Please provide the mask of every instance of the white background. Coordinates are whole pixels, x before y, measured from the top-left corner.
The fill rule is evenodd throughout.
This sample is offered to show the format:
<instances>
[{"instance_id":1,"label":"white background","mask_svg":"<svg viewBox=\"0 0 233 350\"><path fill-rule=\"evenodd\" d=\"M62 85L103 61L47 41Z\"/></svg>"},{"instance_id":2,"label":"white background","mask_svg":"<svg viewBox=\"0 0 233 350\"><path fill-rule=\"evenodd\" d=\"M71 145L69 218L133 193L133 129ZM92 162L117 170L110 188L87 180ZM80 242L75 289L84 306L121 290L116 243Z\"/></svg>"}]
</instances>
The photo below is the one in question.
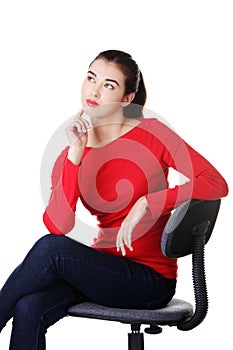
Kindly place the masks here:
<instances>
[{"instance_id":1,"label":"white background","mask_svg":"<svg viewBox=\"0 0 233 350\"><path fill-rule=\"evenodd\" d=\"M157 1L111 1L107 0L89 1L14 0L0 2L0 137L1 167L0 176L1 198L0 263L0 286L23 257L36 240L47 232L41 221L44 207L40 191L40 170L43 153L49 140L56 129L80 109L80 87L89 63L100 51L108 49L120 49L132 54L143 72L148 92L147 107L169 121L183 138L213 163L227 180L231 190L232 176L232 123L233 61L232 38L233 29L231 0ZM223 340L230 340L232 325L227 320L230 312L232 295L229 282L232 275L232 234L231 229L232 201L231 194L222 201L222 206L213 236L206 249L208 258L206 263L210 304L209 314L203 324L191 332L183 333L174 328L165 327L162 334L156 337L145 335L145 349L150 350L161 347L167 349L172 346L181 350L188 346L190 350L203 346L221 346ZM127 334L129 326L110 322L70 318L66 317L49 330L47 336L47 349L112 349L127 348ZM190 262L190 258L180 259L180 274L176 296L193 301ZM8 349L11 326L11 320L0 335L0 349Z\"/></svg>"}]
</instances>

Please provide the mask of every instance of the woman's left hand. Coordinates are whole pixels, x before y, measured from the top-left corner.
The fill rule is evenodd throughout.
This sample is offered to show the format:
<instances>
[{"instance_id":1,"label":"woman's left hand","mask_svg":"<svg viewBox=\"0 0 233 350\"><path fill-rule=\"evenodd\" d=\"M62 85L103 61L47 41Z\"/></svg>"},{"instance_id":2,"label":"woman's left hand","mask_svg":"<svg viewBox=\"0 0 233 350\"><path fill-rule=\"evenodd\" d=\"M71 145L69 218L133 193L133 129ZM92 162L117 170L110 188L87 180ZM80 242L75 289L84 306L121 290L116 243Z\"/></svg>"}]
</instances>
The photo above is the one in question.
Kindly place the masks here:
<instances>
[{"instance_id":1,"label":"woman's left hand","mask_svg":"<svg viewBox=\"0 0 233 350\"><path fill-rule=\"evenodd\" d=\"M127 255L126 254L125 246L132 251L133 250L132 243L132 233L135 227L140 221L145 214L148 208L148 204L145 195L137 200L122 223L117 235L116 244L117 251L121 251L123 256Z\"/></svg>"}]
</instances>

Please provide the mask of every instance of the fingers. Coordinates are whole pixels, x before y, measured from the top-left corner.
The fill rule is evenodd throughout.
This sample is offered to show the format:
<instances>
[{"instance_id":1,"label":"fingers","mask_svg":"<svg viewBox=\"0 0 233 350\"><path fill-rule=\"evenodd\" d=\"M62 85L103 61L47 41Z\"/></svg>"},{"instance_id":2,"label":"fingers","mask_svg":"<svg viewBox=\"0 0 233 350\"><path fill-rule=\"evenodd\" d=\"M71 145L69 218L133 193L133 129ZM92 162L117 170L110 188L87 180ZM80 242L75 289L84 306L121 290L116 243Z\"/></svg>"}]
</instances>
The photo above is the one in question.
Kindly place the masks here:
<instances>
[{"instance_id":1,"label":"fingers","mask_svg":"<svg viewBox=\"0 0 233 350\"><path fill-rule=\"evenodd\" d=\"M122 225L118 233L116 241L116 247L118 252L121 251L123 256L127 255L126 254L126 250L125 247L126 247L131 251L133 251L132 242L131 243L132 232L133 230L130 225Z\"/></svg>"},{"instance_id":2,"label":"fingers","mask_svg":"<svg viewBox=\"0 0 233 350\"><path fill-rule=\"evenodd\" d=\"M140 221L147 211L148 205L148 204L146 199L144 195L143 197L139 198L133 206L124 220L118 232L117 238L116 241L116 247L118 252L121 251L123 256L124 255L126 254L125 246L126 247L131 251L133 250L132 245L132 234L136 226Z\"/></svg>"},{"instance_id":3,"label":"fingers","mask_svg":"<svg viewBox=\"0 0 233 350\"><path fill-rule=\"evenodd\" d=\"M86 133L91 127L90 123L84 118L82 118L84 114L84 111L82 110L75 115L73 126L74 127L77 129L77 132L82 133Z\"/></svg>"},{"instance_id":4,"label":"fingers","mask_svg":"<svg viewBox=\"0 0 233 350\"><path fill-rule=\"evenodd\" d=\"M91 127L90 123L84 118L83 119L84 112L85 111L81 110L74 116L74 119L72 123L67 126L66 131L69 140L71 145L86 144L87 140L87 133L88 131ZM82 141L81 143L78 141Z\"/></svg>"},{"instance_id":5,"label":"fingers","mask_svg":"<svg viewBox=\"0 0 233 350\"><path fill-rule=\"evenodd\" d=\"M72 126L76 129L78 133L86 133L90 128L89 124L86 120L82 119L79 119L75 120Z\"/></svg>"}]
</instances>

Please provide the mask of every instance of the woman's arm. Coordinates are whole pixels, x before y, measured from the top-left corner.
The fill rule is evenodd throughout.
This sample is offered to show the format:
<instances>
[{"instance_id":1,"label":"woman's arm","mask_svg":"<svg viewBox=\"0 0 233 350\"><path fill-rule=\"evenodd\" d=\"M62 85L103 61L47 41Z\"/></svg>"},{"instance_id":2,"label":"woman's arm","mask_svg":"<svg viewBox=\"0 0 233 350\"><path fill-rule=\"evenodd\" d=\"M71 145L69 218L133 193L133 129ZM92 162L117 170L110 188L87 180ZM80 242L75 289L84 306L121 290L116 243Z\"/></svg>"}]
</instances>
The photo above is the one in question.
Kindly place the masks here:
<instances>
[{"instance_id":1,"label":"woman's arm","mask_svg":"<svg viewBox=\"0 0 233 350\"><path fill-rule=\"evenodd\" d=\"M74 164L67 158L69 147L67 147L60 155L57 159L54 165L51 178L52 182L51 193L50 199L43 216L43 220L45 225L51 234L63 235L69 232L73 228L75 221L75 214L77 201L80 194L78 184L78 180L79 166Z\"/></svg>"},{"instance_id":2,"label":"woman's arm","mask_svg":"<svg viewBox=\"0 0 233 350\"><path fill-rule=\"evenodd\" d=\"M152 137L151 139L152 149L156 158L160 159L161 163L161 170L171 167L187 177L188 181L184 184L149 193L138 199L127 215L121 226L117 236L116 243L117 251L121 250L122 254L125 255L125 246L132 250L131 236L135 227L146 213L149 209L154 220L157 220L159 217L168 213L185 201L193 198L207 200L220 198L226 196L228 192L228 187L226 182L222 176L206 159L193 149L176 134L163 124L153 120L150 126L149 131Z\"/></svg>"},{"instance_id":3,"label":"woman's arm","mask_svg":"<svg viewBox=\"0 0 233 350\"><path fill-rule=\"evenodd\" d=\"M82 109L75 117L74 122L69 125L66 130L67 135L71 145L63 151L56 161L52 173L52 191L48 205L44 213L43 218L44 224L51 233L59 235L63 235L69 232L73 227L75 223L75 214L77 201L80 194L78 182L79 167L80 167L85 148L88 138L88 134L87 132L90 127L89 122L82 118L83 114Z\"/></svg>"},{"instance_id":4,"label":"woman's arm","mask_svg":"<svg viewBox=\"0 0 233 350\"><path fill-rule=\"evenodd\" d=\"M169 136L166 141L163 154L163 160L169 169L170 166L187 177L188 181L182 185L178 185L173 188L169 188L161 191L147 194L146 198L153 217L155 219L162 215L166 214L185 201L194 198L196 199L211 200L226 196L228 192L228 187L226 182L222 175L218 172L214 166L201 155L180 138L177 134L170 130Z\"/></svg>"}]
</instances>

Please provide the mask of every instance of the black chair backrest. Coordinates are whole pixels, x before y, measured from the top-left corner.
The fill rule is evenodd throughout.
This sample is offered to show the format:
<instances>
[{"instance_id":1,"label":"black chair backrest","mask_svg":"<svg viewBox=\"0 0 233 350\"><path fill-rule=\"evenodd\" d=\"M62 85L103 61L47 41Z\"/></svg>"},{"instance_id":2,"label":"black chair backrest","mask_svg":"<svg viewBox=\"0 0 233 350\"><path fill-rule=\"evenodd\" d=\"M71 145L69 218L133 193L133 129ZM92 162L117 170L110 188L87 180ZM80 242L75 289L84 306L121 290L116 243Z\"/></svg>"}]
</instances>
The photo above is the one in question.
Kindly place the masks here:
<instances>
[{"instance_id":1,"label":"black chair backrest","mask_svg":"<svg viewBox=\"0 0 233 350\"><path fill-rule=\"evenodd\" d=\"M161 245L163 254L171 258L178 258L192 253L192 273L195 301L195 311L191 318L180 322L177 326L178 329L185 331L191 330L200 324L204 319L208 310L208 298L205 274L205 262L204 249L205 245L208 241L213 230L220 206L221 200L217 199L218 200L191 200L180 205L173 213L168 221L163 233Z\"/></svg>"},{"instance_id":2,"label":"black chair backrest","mask_svg":"<svg viewBox=\"0 0 233 350\"><path fill-rule=\"evenodd\" d=\"M192 200L185 202L175 209L172 215L168 221L163 233L161 245L163 254L171 258L178 258L193 253L193 244L195 236L205 236L205 243L207 243L213 230L220 206L221 199L213 200L202 200L192 199Z\"/></svg>"}]
</instances>

